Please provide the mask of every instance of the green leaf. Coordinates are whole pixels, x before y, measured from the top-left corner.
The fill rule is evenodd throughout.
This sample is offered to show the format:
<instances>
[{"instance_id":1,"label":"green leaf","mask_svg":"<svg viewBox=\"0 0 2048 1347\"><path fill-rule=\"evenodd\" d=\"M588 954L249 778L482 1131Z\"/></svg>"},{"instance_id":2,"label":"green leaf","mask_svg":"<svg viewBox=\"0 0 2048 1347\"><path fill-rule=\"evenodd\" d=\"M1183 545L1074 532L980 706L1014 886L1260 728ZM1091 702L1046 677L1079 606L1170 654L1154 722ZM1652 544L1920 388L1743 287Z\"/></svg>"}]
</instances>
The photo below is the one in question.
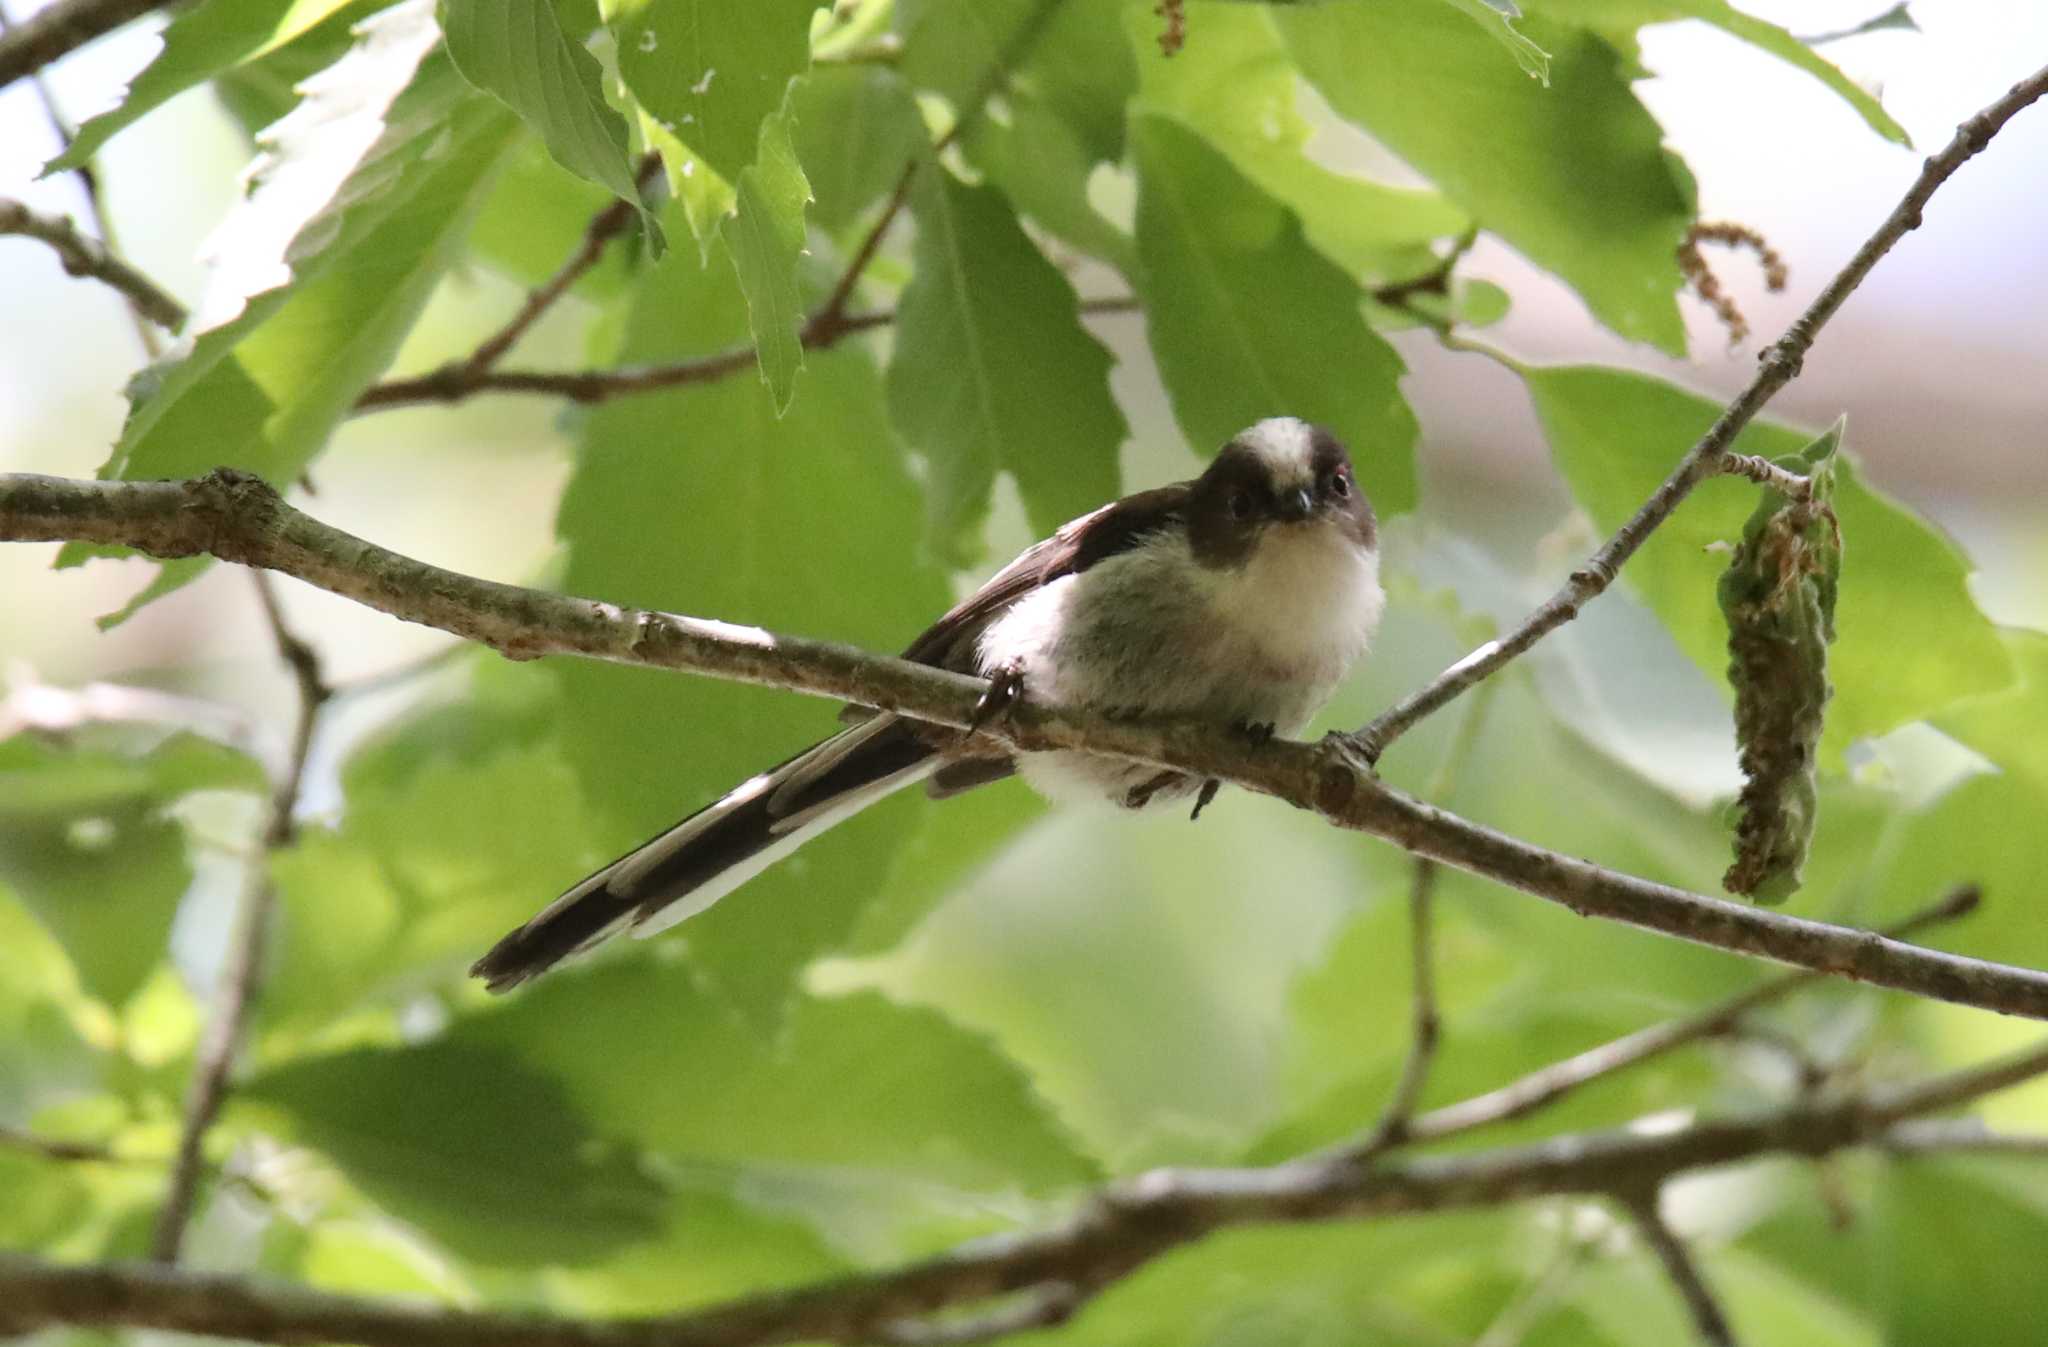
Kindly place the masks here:
<instances>
[{"instance_id":1,"label":"green leaf","mask_svg":"<svg viewBox=\"0 0 2048 1347\"><path fill-rule=\"evenodd\" d=\"M346 31L354 23L388 4L390 0L210 0L179 13L163 31L161 51L128 87L119 105L81 124L69 148L44 166L43 175L75 169L89 162L112 137L176 95L227 70L275 51L318 27L324 38L346 44Z\"/></svg>"},{"instance_id":2,"label":"green leaf","mask_svg":"<svg viewBox=\"0 0 2048 1347\"><path fill-rule=\"evenodd\" d=\"M1398 388L1404 365L1389 345L1366 325L1360 310L1362 294L1353 280L1309 246L1295 217L1177 120L1147 114L1134 119L1132 131L1139 174L1137 234L1148 335L1180 427L1190 443L1207 453L1262 416L1293 415L1328 425L1348 446L1367 493L1382 516L1414 508L1416 423Z\"/></svg>"},{"instance_id":3,"label":"green leaf","mask_svg":"<svg viewBox=\"0 0 2048 1347\"><path fill-rule=\"evenodd\" d=\"M140 375L131 389L131 413L102 478L178 479L227 463L287 484L315 457L363 388L385 369L454 256L497 161L513 139L517 124L491 101L473 95L445 61L422 57L438 37L429 11L415 0L365 25L359 46L322 76L296 112L273 128L274 150L260 163L258 187L222 227L223 264L196 321L204 329L190 352ZM202 562L170 562L144 598L153 598L198 573ZM72 545L60 553L60 565L115 552Z\"/></svg>"},{"instance_id":4,"label":"green leaf","mask_svg":"<svg viewBox=\"0 0 2048 1347\"><path fill-rule=\"evenodd\" d=\"M170 925L191 878L183 829L163 811L182 795L205 789L249 790L260 785L261 774L250 759L232 750L183 734L139 754L85 746L67 748L20 735L0 743L0 875L65 949L86 991L112 1007L123 1005L165 955Z\"/></svg>"},{"instance_id":5,"label":"green leaf","mask_svg":"<svg viewBox=\"0 0 2048 1347\"><path fill-rule=\"evenodd\" d=\"M916 223L915 270L898 303L895 352L888 374L890 415L908 442L928 459L932 547L948 561L965 562L979 553L979 537L997 472L1006 471L1016 479L1034 530L1042 534L1118 495L1117 451L1129 430L1108 389L1109 353L1081 326L1073 286L1029 241L1000 192L964 185L936 165L928 165L913 188L912 209Z\"/></svg>"},{"instance_id":6,"label":"green leaf","mask_svg":"<svg viewBox=\"0 0 2048 1347\"><path fill-rule=\"evenodd\" d=\"M1445 0L1469 17L1510 53L1525 73L1547 87L1549 83L1550 54L1514 26L1521 12L1511 3L1504 6L1497 0Z\"/></svg>"},{"instance_id":7,"label":"green leaf","mask_svg":"<svg viewBox=\"0 0 2048 1347\"><path fill-rule=\"evenodd\" d=\"M506 157L476 217L467 242L475 257L528 289L555 275L579 246L594 215L611 201L610 194L561 168L538 141L522 136ZM597 301L610 300L625 289L636 251L626 243L612 245L595 266L578 278L572 293Z\"/></svg>"},{"instance_id":8,"label":"green leaf","mask_svg":"<svg viewBox=\"0 0 2048 1347\"><path fill-rule=\"evenodd\" d=\"M506 1009L461 1021L451 1032L451 1046L517 1051L524 1062L561 1082L588 1118L603 1119L607 1131L690 1167L841 1169L973 1189L1054 1192L1094 1179L1098 1172L1049 1115L1020 1071L984 1039L927 1010L899 1006L872 992L828 999L799 997L774 1039L757 1035L710 996L688 967L641 962L570 971L540 982Z\"/></svg>"},{"instance_id":9,"label":"green leaf","mask_svg":"<svg viewBox=\"0 0 2048 1347\"><path fill-rule=\"evenodd\" d=\"M1020 94L1009 99L1006 119L978 118L964 139L965 154L988 181L999 187L1018 212L1069 246L1109 263L1127 277L1135 273L1136 259L1132 238L1095 209L1088 195L1094 167L1070 125L1049 106Z\"/></svg>"},{"instance_id":10,"label":"green leaf","mask_svg":"<svg viewBox=\"0 0 2048 1347\"><path fill-rule=\"evenodd\" d=\"M1634 55L1636 29L1649 25L1691 18L1715 26L1818 79L1850 105L1876 133L1897 144L1910 145L1906 131L1886 112L1876 97L1783 28L1740 11L1726 0L1530 0L1530 9L1539 14L1600 32L1618 50ZM1858 28L1882 26L1889 15L1881 15Z\"/></svg>"},{"instance_id":11,"label":"green leaf","mask_svg":"<svg viewBox=\"0 0 2048 1347\"><path fill-rule=\"evenodd\" d=\"M1135 67L1122 37L1122 5L1094 0L906 0L897 6L897 24L904 37L900 72L914 87L938 94L951 104L956 116L977 111L981 102L1000 89L1018 91L1053 110L1071 128L1089 162L1115 160L1122 154L1125 106L1135 86Z\"/></svg>"},{"instance_id":12,"label":"green leaf","mask_svg":"<svg viewBox=\"0 0 2048 1347\"><path fill-rule=\"evenodd\" d=\"M529 918L543 894L566 886L601 863L573 776L554 746L505 744L469 756L438 756L412 771L395 771L387 750L351 763L347 781L349 807L339 830L306 828L295 845L272 860L280 893L275 971L260 1010L265 1025L315 1028L357 1008L388 1005L460 979L465 968L503 932ZM431 735L431 724L408 718L401 729Z\"/></svg>"},{"instance_id":13,"label":"green leaf","mask_svg":"<svg viewBox=\"0 0 2048 1347\"><path fill-rule=\"evenodd\" d=\"M1851 456L1841 456L1834 504L1845 541L1850 582L1839 595L1831 670L1835 689L1821 751L1832 762L1850 742L1921 719L1964 698L2007 686L2014 670L1995 629L1969 596L1967 558L1934 528L1863 482ZM1584 366L1522 369L1557 465L1599 532L1610 533L1637 509L1722 410L1717 403L1657 379L1618 370ZM1623 575L1702 670L1717 679L1725 678L1726 655L1714 592L1723 557L1708 548L1738 539L1757 488L1736 478L1704 481L1630 562ZM1759 421L1738 436L1733 450L1773 459L1802 450L1808 435Z\"/></svg>"},{"instance_id":14,"label":"green leaf","mask_svg":"<svg viewBox=\"0 0 2048 1347\"><path fill-rule=\"evenodd\" d=\"M891 190L909 163L923 156L928 142L924 121L899 75L884 66L817 66L789 95L796 154L812 193L811 218L827 231L839 231L863 217L870 207Z\"/></svg>"},{"instance_id":15,"label":"green leaf","mask_svg":"<svg viewBox=\"0 0 2048 1347\"><path fill-rule=\"evenodd\" d=\"M1629 90L1630 63L1594 34L1531 21L1524 27L1553 57L1548 89L1505 61L1486 35L1445 5L1357 3L1291 6L1274 18L1303 72L1340 115L1358 123L1427 177L1481 225L1575 287L1596 318L1623 336L1680 355L1686 339L1675 299L1682 283L1674 255L1696 212L1691 174L1664 148L1662 131Z\"/></svg>"},{"instance_id":16,"label":"green leaf","mask_svg":"<svg viewBox=\"0 0 2048 1347\"><path fill-rule=\"evenodd\" d=\"M6 1203L0 1203L0 1249L38 1253L54 1244L72 1229L91 1208L91 1196L85 1184L62 1164L0 1148L0 1192L7 1193Z\"/></svg>"},{"instance_id":17,"label":"green leaf","mask_svg":"<svg viewBox=\"0 0 2048 1347\"><path fill-rule=\"evenodd\" d=\"M735 183L743 169L755 162L763 123L782 108L791 80L804 72L809 62L809 29L819 0L605 0L605 17L616 41L621 79L649 116L694 151L724 180Z\"/></svg>"},{"instance_id":18,"label":"green leaf","mask_svg":"<svg viewBox=\"0 0 2048 1347\"><path fill-rule=\"evenodd\" d=\"M542 138L557 164L636 206L656 257L664 245L658 223L642 203L629 153L626 121L604 100L601 65L589 51L568 37L552 0L440 0L439 12L449 56L466 80L500 99Z\"/></svg>"},{"instance_id":19,"label":"green leaf","mask_svg":"<svg viewBox=\"0 0 2048 1347\"><path fill-rule=\"evenodd\" d=\"M774 114L761 124L759 153L755 162L740 173L736 186L737 211L725 220L721 231L747 301L758 366L778 416L788 409L805 355L800 333L805 317L796 274L805 242L804 210L810 189L791 143L789 114Z\"/></svg>"},{"instance_id":20,"label":"green leaf","mask_svg":"<svg viewBox=\"0 0 2048 1347\"><path fill-rule=\"evenodd\" d=\"M887 649L902 646L948 602L942 574L919 555L919 495L887 423L879 380L864 349L849 342L809 358L803 396L780 418L765 385L739 378L612 402L591 414L557 527L570 552L565 589ZM562 666L564 747L615 853L838 727L829 705L777 691L578 662ZM813 842L662 942L686 942L706 976L758 1015L772 1017L800 968L844 939L876 892L920 805L901 798ZM644 274L620 359L629 363L675 361L729 349L745 339L748 316L731 267L722 256L701 268L692 249L674 251ZM553 894L543 888L528 895L536 909ZM677 527L679 507L690 511L689 527Z\"/></svg>"},{"instance_id":21,"label":"green leaf","mask_svg":"<svg viewBox=\"0 0 2048 1347\"><path fill-rule=\"evenodd\" d=\"M1187 9L1192 38L1175 56L1165 57L1153 37L1157 18L1135 7L1126 11L1138 60L1142 111L1175 118L1227 157L1236 170L1297 214L1311 244L1355 277L1376 283L1402 280L1437 265L1428 247L1433 240L1461 235L1471 224L1467 216L1436 192L1393 187L1332 171L1308 156L1312 127L1295 106L1300 73L1282 42L1268 7L1235 3L1194 3Z\"/></svg>"},{"instance_id":22,"label":"green leaf","mask_svg":"<svg viewBox=\"0 0 2048 1347\"><path fill-rule=\"evenodd\" d=\"M290 1063L259 1075L240 1089L245 1100L278 1112L295 1140L326 1153L371 1200L468 1258L497 1265L586 1264L660 1232L665 1201L661 1186L614 1144L620 1133L610 1119L600 1132L556 1080L533 1069L512 1052L471 1042L443 1041L400 1050L358 1049Z\"/></svg>"}]
</instances>

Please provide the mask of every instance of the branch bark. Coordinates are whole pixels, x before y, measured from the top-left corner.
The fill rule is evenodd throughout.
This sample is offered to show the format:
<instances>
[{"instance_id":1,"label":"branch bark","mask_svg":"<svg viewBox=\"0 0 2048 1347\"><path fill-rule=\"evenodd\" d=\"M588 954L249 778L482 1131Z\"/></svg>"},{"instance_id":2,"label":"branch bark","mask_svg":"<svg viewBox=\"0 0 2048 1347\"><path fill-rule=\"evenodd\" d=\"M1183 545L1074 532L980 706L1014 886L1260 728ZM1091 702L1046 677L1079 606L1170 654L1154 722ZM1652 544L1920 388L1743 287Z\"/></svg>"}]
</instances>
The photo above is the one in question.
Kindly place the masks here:
<instances>
[{"instance_id":1,"label":"branch bark","mask_svg":"<svg viewBox=\"0 0 2048 1347\"><path fill-rule=\"evenodd\" d=\"M347 1342L373 1347L756 1347L804 1341L946 1341L942 1321L919 1333L919 1322L939 1311L1028 1292L1011 1313L1025 1323L1122 1279L1160 1255L1223 1229L1258 1223L1370 1219L1563 1195L1599 1196L1626 1202L1679 1174L1776 1154L1818 1158L1852 1146L1886 1146L1918 1116L2048 1070L2048 1046L2000 1062L1938 1078L1914 1089L1816 1104L1805 1100L1748 1118L1702 1121L1668 1133L1627 1129L1566 1135L1520 1147L1365 1164L1341 1157L1313 1157L1267 1168L1157 1171L1104 1189L1068 1220L1047 1230L989 1237L927 1260L663 1318L599 1322L373 1302L273 1283L134 1265L62 1266L19 1255L0 1254L0 1335L60 1325L143 1327L280 1344ZM1921 1129L1913 1153L1936 1149L1933 1135ZM1010 1322L997 1313L979 1321L997 1332Z\"/></svg>"},{"instance_id":2,"label":"branch bark","mask_svg":"<svg viewBox=\"0 0 2048 1347\"><path fill-rule=\"evenodd\" d=\"M46 66L116 28L151 11L168 7L174 0L57 0L0 36L0 89Z\"/></svg>"},{"instance_id":3,"label":"branch bark","mask_svg":"<svg viewBox=\"0 0 2048 1347\"><path fill-rule=\"evenodd\" d=\"M126 545L159 557L199 555L276 570L398 617L443 629L518 659L561 653L689 671L858 703L951 728L969 729L984 681L847 647L721 622L642 611L459 575L377 547L296 511L257 477L221 468L206 477L174 482L89 482L27 474L0 475L0 541L76 540ZM1022 750L1078 749L1213 778L1278 798L1330 821L1570 908L1703 944L1979 1008L2048 1020L2048 974L1920 948L1874 933L1784 915L1634 877L1520 841L1425 803L1378 780L1341 735L1314 744L1275 740L1259 747L1215 726L1193 723L1136 723L1026 703L1006 719L979 731Z\"/></svg>"},{"instance_id":4,"label":"branch bark","mask_svg":"<svg viewBox=\"0 0 2048 1347\"><path fill-rule=\"evenodd\" d=\"M105 245L81 233L70 218L39 214L18 200L0 198L0 235L30 236L48 245L55 252L68 275L96 279L118 291L137 314L173 332L186 320L186 308L147 276L111 252Z\"/></svg>"},{"instance_id":5,"label":"branch bark","mask_svg":"<svg viewBox=\"0 0 2048 1347\"><path fill-rule=\"evenodd\" d=\"M1610 586L1622 566L1701 481L1717 473L1740 432L1800 370L1804 357L1822 328L1898 240L1922 223L1922 212L1936 190L1966 162L1981 151L2012 117L2048 93L2048 68L2041 69L1961 124L1948 146L1929 159L1901 201L1783 336L1763 353L1755 380L1729 405L1645 503L1558 591L1508 635L1480 646L1442 672L1432 682L1381 714L1351 737L1355 749L1370 765L1403 733L1528 650Z\"/></svg>"}]
</instances>

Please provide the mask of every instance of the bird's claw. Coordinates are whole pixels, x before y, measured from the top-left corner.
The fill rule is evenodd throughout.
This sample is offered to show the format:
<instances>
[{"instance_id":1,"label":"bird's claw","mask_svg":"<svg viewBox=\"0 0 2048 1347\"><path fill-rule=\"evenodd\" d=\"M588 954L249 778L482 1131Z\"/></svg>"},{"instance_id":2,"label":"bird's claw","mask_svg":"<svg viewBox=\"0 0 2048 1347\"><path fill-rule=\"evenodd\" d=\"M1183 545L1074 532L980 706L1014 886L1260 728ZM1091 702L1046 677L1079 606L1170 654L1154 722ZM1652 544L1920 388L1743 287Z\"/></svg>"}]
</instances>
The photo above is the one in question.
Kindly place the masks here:
<instances>
[{"instance_id":1,"label":"bird's claw","mask_svg":"<svg viewBox=\"0 0 2048 1347\"><path fill-rule=\"evenodd\" d=\"M1190 822L1197 821L1206 806L1214 799L1220 788L1221 782L1215 778L1207 778L1202 784L1190 815Z\"/></svg>"},{"instance_id":2,"label":"bird's claw","mask_svg":"<svg viewBox=\"0 0 2048 1347\"><path fill-rule=\"evenodd\" d=\"M978 732L995 719L1009 712L1022 699L1025 688L1025 680L1021 665L1013 661L1000 666L988 674L989 686L978 700L969 718L969 734Z\"/></svg>"}]
</instances>

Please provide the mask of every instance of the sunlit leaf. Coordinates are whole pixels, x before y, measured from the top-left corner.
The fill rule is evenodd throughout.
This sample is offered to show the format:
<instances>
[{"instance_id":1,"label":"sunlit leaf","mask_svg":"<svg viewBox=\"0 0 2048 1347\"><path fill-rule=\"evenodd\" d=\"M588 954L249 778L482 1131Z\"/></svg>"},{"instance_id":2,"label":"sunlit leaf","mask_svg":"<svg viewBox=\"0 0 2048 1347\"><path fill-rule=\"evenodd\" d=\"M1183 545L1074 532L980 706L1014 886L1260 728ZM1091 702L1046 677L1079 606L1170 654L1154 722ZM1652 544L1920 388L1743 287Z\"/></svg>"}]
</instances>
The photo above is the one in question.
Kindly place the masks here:
<instances>
[{"instance_id":1,"label":"sunlit leaf","mask_svg":"<svg viewBox=\"0 0 2048 1347\"><path fill-rule=\"evenodd\" d=\"M791 143L788 113L778 113L762 122L758 159L741 172L736 183L736 211L723 223L722 234L747 301L759 368L778 414L787 410L805 357L800 332L804 316L796 278L805 240L804 212L810 189Z\"/></svg>"},{"instance_id":2,"label":"sunlit leaf","mask_svg":"<svg viewBox=\"0 0 2048 1347\"><path fill-rule=\"evenodd\" d=\"M1684 331L1675 301L1681 282L1674 255L1697 209L1692 176L1663 144L1663 133L1628 87L1633 74L1622 54L1590 32L1526 19L1521 28L1553 56L1548 88L1525 75L1474 23L1442 4L1331 4L1288 6L1275 19L1301 70L1337 111L1385 143L1484 227L1574 286L1596 317L1623 336L1676 354L1684 351Z\"/></svg>"},{"instance_id":3,"label":"sunlit leaf","mask_svg":"<svg viewBox=\"0 0 2048 1347\"><path fill-rule=\"evenodd\" d=\"M552 0L440 0L439 13L450 58L468 81L502 100L543 139L554 159L565 168L640 208L641 202L628 152L626 121L604 100L600 63L586 49L567 35ZM641 207L642 223L658 256L663 238L653 216Z\"/></svg>"}]
</instances>

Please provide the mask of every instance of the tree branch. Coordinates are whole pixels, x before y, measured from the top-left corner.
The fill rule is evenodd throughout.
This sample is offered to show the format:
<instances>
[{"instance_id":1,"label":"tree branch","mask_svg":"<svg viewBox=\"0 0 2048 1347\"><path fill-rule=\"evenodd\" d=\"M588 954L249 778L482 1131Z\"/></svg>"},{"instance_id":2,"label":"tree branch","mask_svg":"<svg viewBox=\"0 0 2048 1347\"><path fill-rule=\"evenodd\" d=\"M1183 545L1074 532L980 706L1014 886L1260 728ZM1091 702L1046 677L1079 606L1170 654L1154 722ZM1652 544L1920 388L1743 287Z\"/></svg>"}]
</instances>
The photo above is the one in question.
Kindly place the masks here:
<instances>
[{"instance_id":1,"label":"tree branch","mask_svg":"<svg viewBox=\"0 0 2048 1347\"><path fill-rule=\"evenodd\" d=\"M290 749L274 782L263 829L247 867L227 958L219 980L216 1006L199 1049L185 1101L182 1131L150 1246L153 1262L176 1264L205 1169L204 1141L218 1114L258 988L276 892L268 867L271 855L291 842L295 831L294 817L320 709L330 696L316 652L289 629L265 572L252 574L279 656L292 669L299 696Z\"/></svg>"},{"instance_id":2,"label":"tree branch","mask_svg":"<svg viewBox=\"0 0 2048 1347\"><path fill-rule=\"evenodd\" d=\"M726 623L637 610L469 577L407 558L328 526L294 509L257 477L220 468L203 478L170 482L89 482L27 474L0 474L0 541L75 540L126 545L162 558L208 554L231 562L277 570L406 620L432 625L517 658L564 654L689 671L853 702L943 726L970 729L985 681L847 647ZM1225 781L1315 812L1334 825L1373 834L1411 851L1571 908L1700 943L1951 1002L2048 1019L2048 974L1916 947L1879 935L1698 894L1613 871L1517 840L1433 806L1380 782L1340 735L1316 745L1278 740L1256 746L1220 727L1194 722L1139 723L1029 703L979 732L1021 750L1077 749Z\"/></svg>"},{"instance_id":3,"label":"tree branch","mask_svg":"<svg viewBox=\"0 0 2048 1347\"><path fill-rule=\"evenodd\" d=\"M1520 1119L1556 1102L1577 1089L1697 1041L1722 1034L1748 1014L1822 980L1825 974L1804 970L1775 977L1694 1014L1656 1024L1540 1068L1498 1089L1439 1108L1416 1118L1403 1130L1400 1141L1411 1144L1432 1142L1490 1125ZM1981 899L1976 886L1961 886L1935 904L1886 929L1882 934L1898 940L1974 911ZM1353 1145L1368 1150L1377 1138Z\"/></svg>"},{"instance_id":4,"label":"tree branch","mask_svg":"<svg viewBox=\"0 0 2048 1347\"><path fill-rule=\"evenodd\" d=\"M148 277L113 254L101 243L81 233L70 218L40 215L18 200L0 197L0 235L19 235L38 239L55 251L67 275L96 279L120 292L135 311L167 330L176 330L185 321L186 308Z\"/></svg>"},{"instance_id":5,"label":"tree branch","mask_svg":"<svg viewBox=\"0 0 2048 1347\"><path fill-rule=\"evenodd\" d=\"M1725 1312L1704 1279L1685 1244L1665 1220L1660 1210L1658 1192L1652 1191L1626 1203L1646 1243L1655 1254L1686 1305L1701 1342L1708 1347L1738 1347Z\"/></svg>"},{"instance_id":6,"label":"tree branch","mask_svg":"<svg viewBox=\"0 0 2048 1347\"><path fill-rule=\"evenodd\" d=\"M146 13L169 6L174 0L57 0L0 36L0 89L52 63L89 42Z\"/></svg>"},{"instance_id":7,"label":"tree branch","mask_svg":"<svg viewBox=\"0 0 2048 1347\"><path fill-rule=\"evenodd\" d=\"M1340 1157L1313 1157L1268 1168L1156 1171L1101 1190L1071 1218L1047 1230L991 1236L923 1261L663 1318L597 1322L367 1301L272 1283L146 1266L60 1266L20 1255L0 1254L0 1333L24 1333L54 1325L143 1327L280 1344L347 1342L373 1347L748 1347L807 1341L945 1341L945 1320L932 1321L921 1339L916 1324L941 1311L1024 1292L1024 1306L1056 1302L1065 1287L1076 1297L1120 1280L1160 1255L1220 1230L1251 1224L1381 1218L1561 1195L1597 1196L1626 1201L1683 1173L1779 1154L1818 1158L1849 1147L1882 1146L1915 1114L2001 1088L2019 1070L2048 1071L2048 1047L2018 1058L1946 1076L1885 1098L1851 1097L1820 1105L1803 1101L1752 1117L1703 1121L1667 1133L1629 1129L1575 1134L1490 1151L1363 1164ZM980 1322L1000 1331L1005 1321L993 1314Z\"/></svg>"},{"instance_id":8,"label":"tree branch","mask_svg":"<svg viewBox=\"0 0 2048 1347\"><path fill-rule=\"evenodd\" d=\"M2043 68L1961 124L1949 145L1925 161L1922 171L1898 205L1779 340L1763 352L1756 377L1695 444L1640 509L1556 593L1507 636L1482 645L1443 671L1435 680L1375 718L1351 737L1355 750L1371 765L1404 732L1535 645L1611 585L1621 567L1699 482L1716 473L1738 435L1779 390L1797 376L1816 335L1899 239L1922 223L1922 211L1937 189L1992 139L2013 116L2048 93L2048 68Z\"/></svg>"}]
</instances>

